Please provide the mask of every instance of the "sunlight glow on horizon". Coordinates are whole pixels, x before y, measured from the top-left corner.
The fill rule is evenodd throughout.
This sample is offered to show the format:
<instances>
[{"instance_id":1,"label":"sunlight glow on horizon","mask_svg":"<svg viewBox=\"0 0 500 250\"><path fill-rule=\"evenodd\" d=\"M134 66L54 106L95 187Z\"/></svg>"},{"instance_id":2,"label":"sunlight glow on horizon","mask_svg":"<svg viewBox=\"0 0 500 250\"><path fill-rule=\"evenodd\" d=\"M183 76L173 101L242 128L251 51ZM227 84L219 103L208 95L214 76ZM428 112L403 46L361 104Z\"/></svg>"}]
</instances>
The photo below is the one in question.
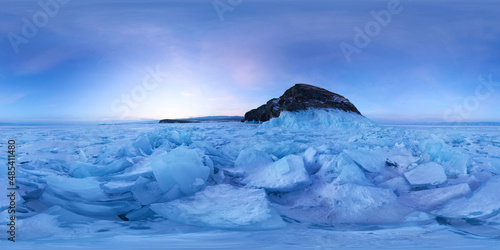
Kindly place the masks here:
<instances>
[{"instance_id":1,"label":"sunlight glow on horizon","mask_svg":"<svg viewBox=\"0 0 500 250\"><path fill-rule=\"evenodd\" d=\"M146 3L104 0L99 2L84 2L72 1L60 8L59 12L25 44L20 44L18 54L14 51L7 36L0 43L3 48L0 52L0 122L33 121L80 121L182 118L219 115L240 116L276 97L297 83L312 84L345 96L366 116L375 120L416 121L444 121L447 117L464 121L500 121L500 85L492 87L497 91L476 90L483 85L477 78L492 76L492 83L500 82L498 71L500 64L500 16L495 14L500 7L492 1L451 3L443 1L401 1L401 12L392 16L390 22L358 53L352 54L351 62L347 62L338 44L345 43L353 44L357 27L363 28L373 17L372 11L379 13L387 8L387 1L366 1L362 4L339 1L302 1L278 2L258 1L246 2L226 14L222 22L210 3L199 1L150 1ZM0 29L3 34L22 33L23 17L29 17L40 8L37 0L26 0L4 6L5 20Z\"/></svg>"}]
</instances>

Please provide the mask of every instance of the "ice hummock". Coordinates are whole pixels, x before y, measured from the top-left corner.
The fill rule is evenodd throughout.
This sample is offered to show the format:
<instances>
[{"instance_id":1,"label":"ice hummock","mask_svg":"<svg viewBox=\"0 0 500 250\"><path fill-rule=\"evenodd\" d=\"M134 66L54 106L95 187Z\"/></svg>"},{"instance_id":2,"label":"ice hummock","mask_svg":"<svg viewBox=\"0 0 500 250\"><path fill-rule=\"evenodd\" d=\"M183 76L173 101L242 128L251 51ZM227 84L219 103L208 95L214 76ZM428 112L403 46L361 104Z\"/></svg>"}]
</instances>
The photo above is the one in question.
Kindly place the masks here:
<instances>
[{"instance_id":1,"label":"ice hummock","mask_svg":"<svg viewBox=\"0 0 500 250\"><path fill-rule=\"evenodd\" d=\"M302 157L295 155L289 155L268 165L262 165L249 170L246 174L246 178L241 182L250 186L262 188L271 191L287 192L303 188L311 183L310 178L304 166L304 162Z\"/></svg>"},{"instance_id":2,"label":"ice hummock","mask_svg":"<svg viewBox=\"0 0 500 250\"><path fill-rule=\"evenodd\" d=\"M191 195L201 190L205 187L210 171L209 167L204 166L201 158L198 154L196 150L181 146L173 150L162 154L152 161L151 164L155 177L158 182L160 188L163 192L167 192L173 188L176 187L186 195Z\"/></svg>"},{"instance_id":3,"label":"ice hummock","mask_svg":"<svg viewBox=\"0 0 500 250\"><path fill-rule=\"evenodd\" d=\"M264 124L232 123L166 124L109 126L98 128L48 127L21 128L18 133L19 149L17 178L19 222L50 230L54 234L40 234L36 237L59 237L68 231L94 235L90 227L100 227L99 231L123 225L134 227L155 229L173 222L185 226L177 231L186 232L193 227L256 230L290 227L306 230L320 226L335 230L340 225L366 225L372 228L387 225L402 228L408 225L439 225L443 220L487 225L498 231L499 214L498 189L500 132L498 128L386 127L377 126L365 118L356 114L309 110L301 112L286 112ZM5 196L0 199L0 213L3 221L7 216L8 201ZM0 172L0 177L6 179L6 172ZM5 150L5 143L0 143L0 149ZM440 230L428 229L439 234Z\"/></svg>"},{"instance_id":4,"label":"ice hummock","mask_svg":"<svg viewBox=\"0 0 500 250\"><path fill-rule=\"evenodd\" d=\"M257 229L270 229L284 227L285 225L281 218L271 206L266 198L265 192L261 189L240 188L224 184L213 186L209 186L205 190L194 195L166 203L160 203L151 205L152 210L167 218L178 222L201 226L217 228L254 230Z\"/></svg>"},{"instance_id":5,"label":"ice hummock","mask_svg":"<svg viewBox=\"0 0 500 250\"><path fill-rule=\"evenodd\" d=\"M417 187L436 186L444 183L447 181L447 177L445 173L444 168L440 165L434 162L427 162L429 163L422 164L404 173L405 178L413 187Z\"/></svg>"},{"instance_id":6,"label":"ice hummock","mask_svg":"<svg viewBox=\"0 0 500 250\"><path fill-rule=\"evenodd\" d=\"M260 125L264 128L276 128L299 129L318 129L322 128L337 129L352 129L374 127L375 125L372 121L361 115L355 113L338 110L328 109L318 110L320 109L310 109L296 112L289 111L281 112L279 117L274 118Z\"/></svg>"},{"instance_id":7,"label":"ice hummock","mask_svg":"<svg viewBox=\"0 0 500 250\"><path fill-rule=\"evenodd\" d=\"M411 206L415 206L418 210L425 211L431 211L436 208L455 198L462 197L468 195L471 191L469 185L465 183L460 184L441 188L422 190L412 192L408 192L406 195L402 195L403 199L408 197L408 201Z\"/></svg>"},{"instance_id":8,"label":"ice hummock","mask_svg":"<svg viewBox=\"0 0 500 250\"><path fill-rule=\"evenodd\" d=\"M450 202L443 206L444 207L435 213L443 217L454 218L465 218L470 219L483 218L487 218L500 213L500 197L499 193L500 187L500 177L497 176L489 180L469 197L464 197Z\"/></svg>"}]
</instances>

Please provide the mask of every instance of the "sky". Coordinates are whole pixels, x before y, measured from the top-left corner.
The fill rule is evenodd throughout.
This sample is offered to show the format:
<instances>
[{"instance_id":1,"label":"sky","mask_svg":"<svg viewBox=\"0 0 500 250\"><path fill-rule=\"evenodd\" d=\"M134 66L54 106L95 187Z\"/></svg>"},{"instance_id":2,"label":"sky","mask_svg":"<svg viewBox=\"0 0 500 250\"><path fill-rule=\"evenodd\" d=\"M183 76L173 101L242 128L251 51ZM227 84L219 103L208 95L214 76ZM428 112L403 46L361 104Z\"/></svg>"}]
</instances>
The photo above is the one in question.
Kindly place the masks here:
<instances>
[{"instance_id":1,"label":"sky","mask_svg":"<svg viewBox=\"0 0 500 250\"><path fill-rule=\"evenodd\" d=\"M241 115L282 94L296 83L312 84L342 95L349 99L363 115L377 122L415 122L500 121L500 1L404 0L327 1L315 0L293 1L275 0L145 0L141 1L121 0L17 0L0 2L0 122L61 121L91 121L178 118L218 115Z\"/></svg>"}]
</instances>

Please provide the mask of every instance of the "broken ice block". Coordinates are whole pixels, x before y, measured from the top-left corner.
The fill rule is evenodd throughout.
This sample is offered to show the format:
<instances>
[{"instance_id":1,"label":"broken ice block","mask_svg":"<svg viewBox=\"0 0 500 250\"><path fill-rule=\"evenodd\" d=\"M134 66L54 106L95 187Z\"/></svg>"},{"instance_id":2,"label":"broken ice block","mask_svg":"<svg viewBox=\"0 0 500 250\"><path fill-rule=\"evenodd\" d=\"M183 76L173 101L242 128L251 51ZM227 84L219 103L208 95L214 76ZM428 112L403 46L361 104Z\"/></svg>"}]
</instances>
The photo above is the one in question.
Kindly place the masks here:
<instances>
[{"instance_id":1,"label":"broken ice block","mask_svg":"<svg viewBox=\"0 0 500 250\"><path fill-rule=\"evenodd\" d=\"M279 228L286 225L281 218L270 205L266 197L266 193L261 189L254 189L235 187L225 184L210 186L192 196L183 198L165 203L152 204L151 209L162 216L174 221L187 224L201 226L217 228L254 230Z\"/></svg>"},{"instance_id":2,"label":"broken ice block","mask_svg":"<svg viewBox=\"0 0 500 250\"><path fill-rule=\"evenodd\" d=\"M473 193L471 197L466 197L454 200L446 204L443 208L436 212L439 215L444 217L459 218L485 218L497 214L500 210L500 197L499 193L500 187L500 177L496 176L491 179Z\"/></svg>"},{"instance_id":3,"label":"broken ice block","mask_svg":"<svg viewBox=\"0 0 500 250\"><path fill-rule=\"evenodd\" d=\"M160 155L150 163L159 186L163 192L167 192L177 184L179 188L185 195L190 195L201 190L205 187L210 171L209 167L204 166L201 158L196 151L197 150L189 149L183 145L171 151Z\"/></svg>"},{"instance_id":4,"label":"broken ice block","mask_svg":"<svg viewBox=\"0 0 500 250\"><path fill-rule=\"evenodd\" d=\"M446 175L442 166L434 162L427 162L429 163L422 164L413 169L409 171L404 173L404 176L411 186L416 187L434 186L445 183L447 179Z\"/></svg>"},{"instance_id":5,"label":"broken ice block","mask_svg":"<svg viewBox=\"0 0 500 250\"><path fill-rule=\"evenodd\" d=\"M311 181L305 169L302 157L295 155L289 155L268 166L262 166L248 173L248 175L242 182L254 187L260 187L270 191L274 191L287 192L299 189L309 185Z\"/></svg>"}]
</instances>

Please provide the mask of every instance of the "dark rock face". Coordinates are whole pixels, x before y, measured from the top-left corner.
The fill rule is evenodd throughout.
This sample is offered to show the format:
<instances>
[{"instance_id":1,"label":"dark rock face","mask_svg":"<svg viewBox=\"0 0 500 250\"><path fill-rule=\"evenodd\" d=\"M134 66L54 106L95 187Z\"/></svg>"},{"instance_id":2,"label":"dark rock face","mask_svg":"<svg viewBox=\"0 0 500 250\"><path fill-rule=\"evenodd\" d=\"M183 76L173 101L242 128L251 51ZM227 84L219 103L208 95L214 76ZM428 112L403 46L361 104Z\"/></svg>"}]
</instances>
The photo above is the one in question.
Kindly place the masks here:
<instances>
[{"instance_id":1,"label":"dark rock face","mask_svg":"<svg viewBox=\"0 0 500 250\"><path fill-rule=\"evenodd\" d=\"M267 121L274 117L278 117L281 111L280 112L279 105L279 98L273 98L263 105L246 113L243 120L241 121Z\"/></svg>"},{"instance_id":2,"label":"dark rock face","mask_svg":"<svg viewBox=\"0 0 500 250\"><path fill-rule=\"evenodd\" d=\"M274 117L278 117L282 111L297 111L309 109L335 109L361 114L357 109L347 98L319 87L306 84L296 84L285 92L281 97L272 99L263 105L246 113L244 119L241 121L267 121Z\"/></svg>"}]
</instances>

